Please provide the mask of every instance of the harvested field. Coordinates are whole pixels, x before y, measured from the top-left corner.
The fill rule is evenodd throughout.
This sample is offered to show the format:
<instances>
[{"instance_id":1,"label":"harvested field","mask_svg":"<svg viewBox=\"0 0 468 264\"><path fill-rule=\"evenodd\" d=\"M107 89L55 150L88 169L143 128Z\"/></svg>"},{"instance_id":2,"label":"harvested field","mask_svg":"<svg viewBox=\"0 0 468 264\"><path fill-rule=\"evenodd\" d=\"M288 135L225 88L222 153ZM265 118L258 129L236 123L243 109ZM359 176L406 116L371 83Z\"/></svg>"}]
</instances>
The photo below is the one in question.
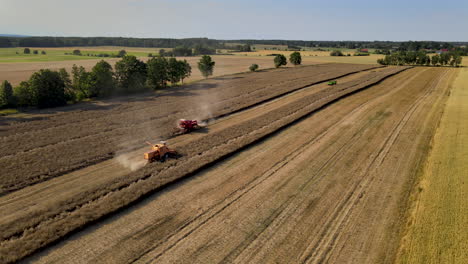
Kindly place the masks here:
<instances>
[{"instance_id":1,"label":"harvested field","mask_svg":"<svg viewBox=\"0 0 468 264\"><path fill-rule=\"evenodd\" d=\"M115 161L104 162L49 181L1 197L2 211L8 212L1 222L2 253L14 252L16 256L29 253L46 244L57 239L71 231L134 201L144 195L167 183L178 179L256 140L341 97L372 85L406 68L401 68L387 68L361 73L357 76L345 77L342 84L329 87L324 84L314 86L298 91L299 95L292 94L253 109L240 113L236 123L219 121L220 127L216 127L217 123L209 127L208 134L195 134L173 139L172 143L184 156L180 159L162 163L152 164L134 172L127 171ZM59 184L70 184L75 188L69 188ZM43 197L39 205L35 197ZM87 177L83 185L78 182ZM137 159L143 150L135 154ZM59 187L60 196L56 191L55 187Z\"/></svg>"},{"instance_id":2,"label":"harvested field","mask_svg":"<svg viewBox=\"0 0 468 264\"><path fill-rule=\"evenodd\" d=\"M288 92L323 81L352 73L377 67L366 65L345 65L325 64L321 65L300 67L292 69L280 69L215 78L190 85L166 90L156 95L152 94L147 95L100 102L93 104L82 104L40 112L33 113L27 118L1 117L2 128L0 130L0 174L2 178L0 184L0 194L21 188L81 168L112 158L117 154L139 146L144 146L144 140L156 140L166 138L171 134L178 118L190 118L205 119L227 114Z\"/></svg>"},{"instance_id":3,"label":"harvested field","mask_svg":"<svg viewBox=\"0 0 468 264\"><path fill-rule=\"evenodd\" d=\"M6 80L10 81L13 85L17 85L22 81L27 80L35 72L41 69L49 68L47 69L57 70L64 67L69 73L74 64L85 67L88 71L89 70L102 59L88 59L84 60L51 61L45 62L24 62L0 63L0 81ZM213 77L248 71L249 66L254 63L258 64L262 70L263 69L274 68L273 57L258 57L237 56L217 55L212 57L216 64ZM197 63L201 57L178 57L178 59L186 59L192 67L192 75L185 80L189 82L191 81L200 80L204 78L199 71L197 67ZM119 59L115 58L103 58L113 66ZM303 64L308 65L323 63L304 59ZM146 61L148 57L140 57L139 59ZM375 61L369 63L375 63Z\"/></svg>"},{"instance_id":4,"label":"harvested field","mask_svg":"<svg viewBox=\"0 0 468 264\"><path fill-rule=\"evenodd\" d=\"M400 225L403 217L401 205L407 198L441 116L441 108L447 99L448 83L453 70L420 67L408 70L382 81L378 80L403 68L387 68L344 78L337 86L316 85L259 106L219 120L209 126L208 134L197 133L171 139L170 143L187 154L180 160L151 165L130 174L118 182L133 178L134 182L123 186L76 209L62 211L60 215L32 225L26 232L16 230L15 235L5 236L11 229L26 221L25 214L33 215L37 207L54 207L46 200L33 205L34 195L50 193L39 197L52 197L55 186L65 197L66 181L60 182L66 175L0 197L0 207L8 216L0 218L0 225L10 227L1 230L2 237L1 248L2 256L12 252L34 251L34 243L45 244L55 236L63 235L71 223L80 224L112 206L118 207L157 186L202 165L255 141L250 147L192 176L148 197L140 203L74 235L27 260L41 262L184 263L232 262L237 263L268 262L295 263L349 262L362 263L393 263L401 232ZM76 180L96 174L83 172ZM260 141L255 139L275 131L271 136ZM96 164L94 170L106 170L105 166ZM20 205L29 203L23 210L13 209ZM373 85L357 94L352 92ZM7 224L16 221L16 225Z\"/></svg>"}]
</instances>

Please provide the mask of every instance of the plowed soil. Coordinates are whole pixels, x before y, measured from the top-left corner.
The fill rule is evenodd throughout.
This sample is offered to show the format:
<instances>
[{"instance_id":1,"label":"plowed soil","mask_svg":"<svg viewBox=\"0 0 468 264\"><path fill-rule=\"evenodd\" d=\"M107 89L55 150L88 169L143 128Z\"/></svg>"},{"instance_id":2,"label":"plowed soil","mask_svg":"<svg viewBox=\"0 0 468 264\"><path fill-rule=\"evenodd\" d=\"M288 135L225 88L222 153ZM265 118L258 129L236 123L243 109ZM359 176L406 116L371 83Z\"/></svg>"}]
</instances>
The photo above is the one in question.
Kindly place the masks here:
<instances>
[{"instance_id":1,"label":"plowed soil","mask_svg":"<svg viewBox=\"0 0 468 264\"><path fill-rule=\"evenodd\" d=\"M453 73L451 69L423 68L419 67L402 72L362 91L348 96L304 117L245 149L192 176L148 197L139 203L62 241L56 245L28 259L44 263L77 263L81 262L106 263L212 263L221 262L244 263L393 263L397 248L405 209L403 205L409 195L418 171L425 159L430 142L442 114L441 109L447 99L448 81ZM297 105L311 94L329 92L330 88L318 85L218 121L209 126L212 140L216 141L216 135L231 125L243 125L236 120L260 120L255 117L265 111L271 115L286 105ZM343 86L334 87L335 92L378 74L389 73L390 68L341 82ZM172 139L171 144L182 146L190 142L195 143L204 138L203 134L194 134ZM4 198L0 201L4 210L8 207ZM59 181L60 177L49 182Z\"/></svg>"}]
</instances>

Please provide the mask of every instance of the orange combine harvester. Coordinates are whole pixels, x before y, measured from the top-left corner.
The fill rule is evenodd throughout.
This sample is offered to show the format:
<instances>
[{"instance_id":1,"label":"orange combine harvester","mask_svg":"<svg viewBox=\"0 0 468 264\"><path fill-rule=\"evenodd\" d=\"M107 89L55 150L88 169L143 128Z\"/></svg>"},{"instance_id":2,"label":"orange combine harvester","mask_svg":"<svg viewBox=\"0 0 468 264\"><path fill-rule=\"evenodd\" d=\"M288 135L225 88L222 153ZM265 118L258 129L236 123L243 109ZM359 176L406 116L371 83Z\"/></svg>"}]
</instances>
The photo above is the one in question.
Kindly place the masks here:
<instances>
[{"instance_id":1,"label":"orange combine harvester","mask_svg":"<svg viewBox=\"0 0 468 264\"><path fill-rule=\"evenodd\" d=\"M153 144L149 142L145 142L152 147L151 151L144 153L144 158L150 163L156 161L164 162L168 158L176 158L178 157L178 153L174 150L171 149L167 147L166 141L162 141L158 144Z\"/></svg>"}]
</instances>

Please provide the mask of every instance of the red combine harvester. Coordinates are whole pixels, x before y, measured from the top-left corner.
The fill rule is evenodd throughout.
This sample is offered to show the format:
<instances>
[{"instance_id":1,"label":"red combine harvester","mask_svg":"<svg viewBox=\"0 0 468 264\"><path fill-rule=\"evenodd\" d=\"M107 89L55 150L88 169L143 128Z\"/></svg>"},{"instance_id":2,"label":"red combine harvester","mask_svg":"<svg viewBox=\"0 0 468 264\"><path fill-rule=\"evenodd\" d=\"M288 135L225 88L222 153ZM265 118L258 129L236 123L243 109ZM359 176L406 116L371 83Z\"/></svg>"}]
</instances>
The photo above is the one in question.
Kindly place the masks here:
<instances>
[{"instance_id":1,"label":"red combine harvester","mask_svg":"<svg viewBox=\"0 0 468 264\"><path fill-rule=\"evenodd\" d=\"M179 133L183 133L183 134L192 132L193 131L200 128L200 127L197 120L192 120L180 119L178 124L179 128Z\"/></svg>"}]
</instances>

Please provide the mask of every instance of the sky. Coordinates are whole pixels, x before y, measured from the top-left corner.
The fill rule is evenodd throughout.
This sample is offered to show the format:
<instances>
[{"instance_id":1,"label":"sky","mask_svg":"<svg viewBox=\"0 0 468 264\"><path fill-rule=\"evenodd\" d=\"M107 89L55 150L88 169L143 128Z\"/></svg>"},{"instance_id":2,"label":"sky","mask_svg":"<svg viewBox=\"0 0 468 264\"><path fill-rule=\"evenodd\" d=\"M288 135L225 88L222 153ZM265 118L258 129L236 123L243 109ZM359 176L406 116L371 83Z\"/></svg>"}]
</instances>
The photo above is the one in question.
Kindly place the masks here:
<instances>
[{"instance_id":1,"label":"sky","mask_svg":"<svg viewBox=\"0 0 468 264\"><path fill-rule=\"evenodd\" d=\"M456 41L468 41L468 0L447 0L443 1L423 0L352 0L233 0L229 1L217 0L91 0L0 0L0 34L15 34L39 36L97 36L159 38L175 38L204 37L218 39L279 39L302 40L383 40L400 41L415 40Z\"/></svg>"}]
</instances>

